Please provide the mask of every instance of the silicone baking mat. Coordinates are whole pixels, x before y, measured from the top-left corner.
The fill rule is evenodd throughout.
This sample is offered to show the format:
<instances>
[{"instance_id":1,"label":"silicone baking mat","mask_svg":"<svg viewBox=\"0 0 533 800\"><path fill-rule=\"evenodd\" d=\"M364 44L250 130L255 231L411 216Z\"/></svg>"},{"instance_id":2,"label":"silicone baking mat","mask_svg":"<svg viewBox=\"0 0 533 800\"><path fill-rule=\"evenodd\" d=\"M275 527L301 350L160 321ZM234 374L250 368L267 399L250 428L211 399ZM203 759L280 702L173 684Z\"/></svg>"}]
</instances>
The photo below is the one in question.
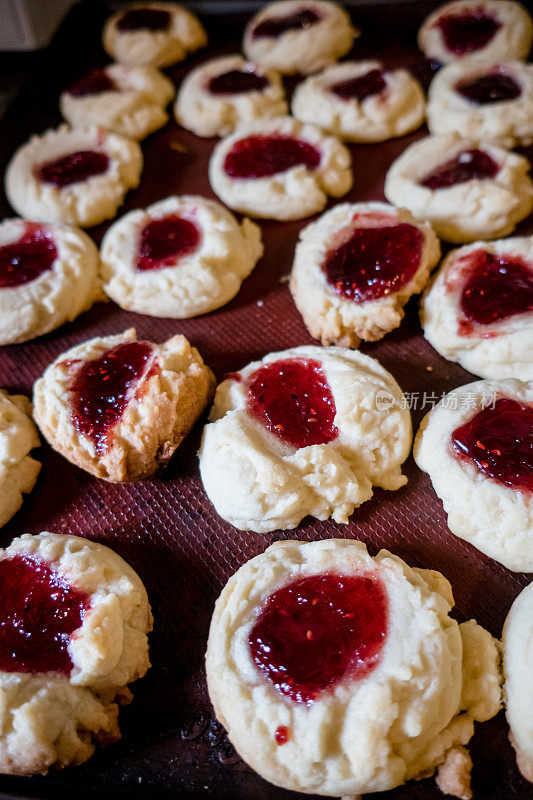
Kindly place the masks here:
<instances>
[{"instance_id":1,"label":"silicone baking mat","mask_svg":"<svg viewBox=\"0 0 533 800\"><path fill-rule=\"evenodd\" d=\"M0 795L23 797L154 797L286 800L297 796L265 783L240 760L213 716L205 687L204 654L211 611L223 584L240 565L278 539L295 537L303 541L334 537L358 538L374 553L384 546L413 565L441 570L453 585L459 620L474 617L498 637L511 602L528 581L527 576L513 574L449 533L442 508L427 478L409 458L405 466L408 484L397 492L375 491L374 497L355 512L347 526L307 519L295 530L263 535L238 531L218 517L203 492L196 457L202 424L198 424L164 473L152 480L120 486L93 479L44 445L38 453L43 465L37 485L13 520L0 533L2 546L19 534L47 530L77 534L109 545L133 565L147 586L156 621L151 640L152 667L146 678L134 685L134 703L121 712L122 741L100 750L84 766L30 779L0 776ZM0 349L0 387L28 394L46 366L66 349L93 336L113 334L134 326L139 337L161 341L178 332L185 334L220 378L266 353L312 342L292 301L286 283L298 234L308 220L290 223L262 222L265 255L232 303L211 314L186 321L163 320L122 312L114 303L98 304L71 324L34 342ZM29 137L61 122L56 104L60 91L92 67L107 62L98 40L107 9L100 3L84 2L72 11L48 50L32 59L32 74L0 126L0 166L3 170L14 149ZM422 336L414 298L399 329L377 343L363 345L360 350L378 359L395 377L410 399L414 427L442 394L475 378L437 355ZM207 177L207 162L216 140L201 140L171 122L144 143L145 166L140 187L129 195L119 214L173 194L196 193L214 199ZM416 49L416 30L432 5L417 3L351 7L362 33L351 54L353 58L380 57L387 66L407 66L426 82L432 72ZM504 719L503 714L478 728L472 742L474 794L477 800L533 797L533 789L518 775ZM352 146L356 182L346 200L383 200L383 182L388 167L407 145L427 132L423 129L412 135L380 145ZM245 17L218 3L213 15L203 17L213 42L209 49L168 72L178 85L185 72L210 56L238 51ZM434 800L442 797L431 778L378 796L392 800ZM89 231L99 243L106 225ZM13 215L2 196L1 216ZM517 232L532 232L526 221Z\"/></svg>"}]
</instances>

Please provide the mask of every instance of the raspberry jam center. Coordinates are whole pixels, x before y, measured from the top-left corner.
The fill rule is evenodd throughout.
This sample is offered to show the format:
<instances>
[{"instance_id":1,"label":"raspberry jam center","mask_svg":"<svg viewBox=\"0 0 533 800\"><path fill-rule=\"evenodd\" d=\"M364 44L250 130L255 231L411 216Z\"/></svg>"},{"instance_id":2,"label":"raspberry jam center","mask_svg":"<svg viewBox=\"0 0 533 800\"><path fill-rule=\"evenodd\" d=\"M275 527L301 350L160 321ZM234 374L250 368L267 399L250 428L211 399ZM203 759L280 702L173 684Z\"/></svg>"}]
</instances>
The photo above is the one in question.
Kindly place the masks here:
<instances>
[{"instance_id":1,"label":"raspberry jam center","mask_svg":"<svg viewBox=\"0 0 533 800\"><path fill-rule=\"evenodd\" d=\"M65 578L48 562L35 559L29 556L17 554L0 560L0 592L2 599L0 610L0 671L34 673L51 671L69 674L73 666L68 650L72 633L81 627L86 611L90 605L90 597L83 592L69 585Z\"/></svg>"},{"instance_id":2,"label":"raspberry jam center","mask_svg":"<svg viewBox=\"0 0 533 800\"><path fill-rule=\"evenodd\" d=\"M330 250L321 266L328 282L337 293L355 302L363 302L377 299L398 291L412 279L420 264L423 241L423 235L417 227L406 223L376 227L356 227L351 234L349 239L337 248Z\"/></svg>"},{"instance_id":3,"label":"raspberry jam center","mask_svg":"<svg viewBox=\"0 0 533 800\"><path fill-rule=\"evenodd\" d=\"M96 95L104 92L113 91L118 91L118 87L103 68L99 70L95 70L71 86L68 90L68 94L75 97L82 97L92 95Z\"/></svg>"},{"instance_id":4,"label":"raspberry jam center","mask_svg":"<svg viewBox=\"0 0 533 800\"><path fill-rule=\"evenodd\" d=\"M500 167L486 152L478 149L471 149L462 152L439 167L420 181L420 184L432 190L446 188L473 180L493 178L498 174Z\"/></svg>"},{"instance_id":5,"label":"raspberry jam center","mask_svg":"<svg viewBox=\"0 0 533 800\"><path fill-rule=\"evenodd\" d=\"M312 359L295 358L276 361L261 367L248 378L247 411L273 434L286 443L296 448L331 442L338 436L338 430L333 424L336 411L335 401L326 377L319 362Z\"/></svg>"},{"instance_id":6,"label":"raspberry jam center","mask_svg":"<svg viewBox=\"0 0 533 800\"><path fill-rule=\"evenodd\" d=\"M73 184L84 181L89 178L106 172L110 161L105 153L94 151L78 151L69 154L59 159L41 164L35 169L35 175L41 182L52 185L59 189Z\"/></svg>"},{"instance_id":7,"label":"raspberry jam center","mask_svg":"<svg viewBox=\"0 0 533 800\"><path fill-rule=\"evenodd\" d=\"M243 94L258 91L262 91L269 85L269 81L265 77L248 70L232 70L212 77L207 84L207 88L210 93L216 95L222 95Z\"/></svg>"},{"instance_id":8,"label":"raspberry jam center","mask_svg":"<svg viewBox=\"0 0 533 800\"><path fill-rule=\"evenodd\" d=\"M513 77L500 71L493 72L471 80L467 79L457 83L455 87L457 92L474 105L484 105L513 100L521 96L522 92L521 87Z\"/></svg>"},{"instance_id":9,"label":"raspberry jam center","mask_svg":"<svg viewBox=\"0 0 533 800\"><path fill-rule=\"evenodd\" d=\"M147 8L132 9L124 13L117 22L117 27L119 31L126 32L136 31L142 29L152 31L167 31L170 26L171 20L171 13L162 9Z\"/></svg>"},{"instance_id":10,"label":"raspberry jam center","mask_svg":"<svg viewBox=\"0 0 533 800\"><path fill-rule=\"evenodd\" d=\"M252 38L272 38L277 37L290 30L298 30L302 31L319 22L321 18L319 14L312 9L308 8L303 8L292 15L267 19L260 23L252 30Z\"/></svg>"},{"instance_id":11,"label":"raspberry jam center","mask_svg":"<svg viewBox=\"0 0 533 800\"><path fill-rule=\"evenodd\" d=\"M457 454L463 459L472 460L482 473L502 484L521 490L533 492L533 406L521 403L508 397L502 397L473 416L468 422L454 430L452 437L452 444Z\"/></svg>"},{"instance_id":12,"label":"raspberry jam center","mask_svg":"<svg viewBox=\"0 0 533 800\"><path fill-rule=\"evenodd\" d=\"M143 229L140 236L139 253L136 267L137 271L144 271L176 266L179 259L195 251L200 241L200 233L196 225L189 220L175 214L150 221Z\"/></svg>"},{"instance_id":13,"label":"raspberry jam center","mask_svg":"<svg viewBox=\"0 0 533 800\"><path fill-rule=\"evenodd\" d=\"M478 8L458 14L442 15L436 24L440 30L447 49L459 56L474 52L486 46L501 27L501 23L496 19L485 12L482 8Z\"/></svg>"},{"instance_id":14,"label":"raspberry jam center","mask_svg":"<svg viewBox=\"0 0 533 800\"><path fill-rule=\"evenodd\" d=\"M354 99L361 103L367 98L381 93L386 89L387 85L384 71L376 68L363 75L332 84L328 90L343 100L349 100Z\"/></svg>"},{"instance_id":15,"label":"raspberry jam center","mask_svg":"<svg viewBox=\"0 0 533 800\"><path fill-rule=\"evenodd\" d=\"M76 369L70 388L70 398L73 421L77 432L93 440L97 454L106 452L109 446L110 435L122 416L130 400L139 395L142 382L155 373L157 366L152 347L147 342L126 342L118 345L105 352L98 358L91 361L71 361L63 362L64 366Z\"/></svg>"},{"instance_id":16,"label":"raspberry jam center","mask_svg":"<svg viewBox=\"0 0 533 800\"><path fill-rule=\"evenodd\" d=\"M249 635L249 645L253 661L280 693L298 703L311 703L323 691L332 688L345 677L359 679L369 674L378 664L386 635L388 611L386 590L381 580L369 575L348 576L332 574L324 574L301 578L280 589L269 597Z\"/></svg>"},{"instance_id":17,"label":"raspberry jam center","mask_svg":"<svg viewBox=\"0 0 533 800\"><path fill-rule=\"evenodd\" d=\"M0 247L0 288L14 288L37 279L43 273L51 269L58 254L52 236L40 226L26 223L25 232L18 241Z\"/></svg>"},{"instance_id":18,"label":"raspberry jam center","mask_svg":"<svg viewBox=\"0 0 533 800\"><path fill-rule=\"evenodd\" d=\"M280 135L255 135L247 137L236 142L225 158L224 167L226 173L233 178L243 179L268 177L288 170L302 164L310 170L314 170L319 166L321 158L319 151L308 142L279 134Z\"/></svg>"}]
</instances>

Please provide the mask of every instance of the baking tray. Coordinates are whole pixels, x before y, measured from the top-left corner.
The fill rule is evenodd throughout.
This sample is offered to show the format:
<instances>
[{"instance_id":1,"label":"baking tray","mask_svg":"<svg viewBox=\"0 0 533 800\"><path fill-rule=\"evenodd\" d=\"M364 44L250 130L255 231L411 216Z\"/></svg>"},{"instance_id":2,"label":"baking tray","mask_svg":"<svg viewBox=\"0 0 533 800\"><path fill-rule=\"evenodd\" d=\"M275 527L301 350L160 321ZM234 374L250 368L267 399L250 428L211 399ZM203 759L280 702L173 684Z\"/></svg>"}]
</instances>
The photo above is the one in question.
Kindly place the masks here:
<instances>
[{"instance_id":1,"label":"baking tray","mask_svg":"<svg viewBox=\"0 0 533 800\"><path fill-rule=\"evenodd\" d=\"M506 612L529 577L512 573L449 533L442 508L427 477L410 459L404 464L409 483L397 492L375 491L374 497L355 512L347 526L306 518L297 530L262 535L238 531L218 517L202 489L196 457L202 426L200 422L181 446L166 471L152 480L119 486L95 479L70 464L44 443L38 454L43 467L35 488L13 520L0 531L0 544L5 546L17 535L48 530L84 536L112 547L137 570L146 584L156 620L151 640L152 669L134 686L134 703L121 712L122 739L111 747L99 748L91 760L80 767L29 779L0 776L0 796L8 798L163 797L232 800L287 800L299 796L266 783L240 760L212 713L205 685L204 656L210 617L215 600L228 578L240 565L278 539L297 538L303 541L334 537L363 539L373 554L385 546L412 565L440 570L453 584L458 620L473 618L499 637ZM32 384L59 353L93 336L114 334L134 325L139 337L161 341L178 332L187 336L220 378L266 353L312 342L293 303L286 284L299 231L308 222L262 222L265 255L233 301L212 314L189 320L162 320L125 312L112 303L98 304L71 324L31 343L0 348L0 387L31 395ZM86 0L71 11L48 50L24 58L27 80L0 124L0 167L3 172L12 152L30 136L60 122L57 102L60 91L92 67L108 62L98 42L110 6ZM360 347L390 371L410 398L415 431L422 416L442 394L475 378L438 355L422 337L414 298L399 329L378 342ZM145 166L140 187L129 194L120 214L175 193L196 193L215 199L207 179L207 162L216 140L201 140L172 122L144 142ZM416 50L416 29L435 3L414 2L390 5L351 5L352 16L363 32L350 55L355 58L380 57L387 66L409 66L426 84L433 71ZM533 788L518 775L504 720L503 714L477 728L471 744L475 800L531 799ZM388 167L407 145L427 132L423 129L411 135L379 145L352 145L355 174L354 188L342 201L383 200L383 183ZM208 3L210 13L202 16L212 43L210 48L167 72L177 85L187 71L209 57L238 50L246 17L242 5ZM371 797L393 800L443 800L432 778ZM2 194L0 201L2 217L13 214ZM99 243L107 224L89 231ZM516 233L532 233L533 225L525 221ZM14 63L0 57L0 70Z\"/></svg>"}]
</instances>

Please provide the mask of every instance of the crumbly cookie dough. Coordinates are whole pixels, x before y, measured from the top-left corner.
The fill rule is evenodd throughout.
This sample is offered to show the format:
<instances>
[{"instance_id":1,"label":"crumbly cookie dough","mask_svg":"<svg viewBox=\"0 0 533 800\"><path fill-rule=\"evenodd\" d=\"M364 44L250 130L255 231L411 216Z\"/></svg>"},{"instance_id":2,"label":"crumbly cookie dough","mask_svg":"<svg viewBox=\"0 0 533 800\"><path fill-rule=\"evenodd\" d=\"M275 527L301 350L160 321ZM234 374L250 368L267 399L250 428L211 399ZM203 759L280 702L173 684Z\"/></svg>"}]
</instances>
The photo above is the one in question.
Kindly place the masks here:
<instances>
[{"instance_id":1,"label":"crumbly cookie dough","mask_svg":"<svg viewBox=\"0 0 533 800\"><path fill-rule=\"evenodd\" d=\"M438 241L429 224L417 222L409 211L381 203L346 203L335 206L301 231L290 278L290 290L297 308L301 314L310 333L324 345L336 344L348 347L357 347L362 339L373 341L379 339L399 325L404 315L404 307L411 295L421 291L428 279L430 271L439 259L440 249ZM323 267L328 255L348 240L358 228L367 229L396 226L405 223L416 228L421 233L421 246L418 266L411 279L397 290L387 290L377 299L353 299L339 292L328 279ZM382 249L383 264L387 261L388 250ZM379 270L368 278L373 282L379 277ZM354 258L354 276L357 264Z\"/></svg>"},{"instance_id":2,"label":"crumbly cookie dough","mask_svg":"<svg viewBox=\"0 0 533 800\"><path fill-rule=\"evenodd\" d=\"M31 419L31 403L25 396L11 395L0 389L0 527L7 523L20 508L23 500L23 494L31 491L37 479L41 464L29 455L31 450L40 446L39 436Z\"/></svg>"},{"instance_id":3,"label":"crumbly cookie dough","mask_svg":"<svg viewBox=\"0 0 533 800\"><path fill-rule=\"evenodd\" d=\"M152 617L146 591L139 577L129 565L109 548L75 536L45 532L34 536L27 534L14 540L6 550L0 551L0 560L22 558L27 563L46 564L70 587L85 593L89 602L81 626L70 639L68 653L73 666L69 675L61 672L0 671L0 688L3 700L2 729L0 733L0 769L2 773L21 775L44 774L50 769L80 764L90 758L97 742L104 744L119 740L118 705L130 702L132 697L128 684L144 675L149 667L147 633L152 629Z\"/></svg>"},{"instance_id":4,"label":"crumbly cookie dough","mask_svg":"<svg viewBox=\"0 0 533 800\"><path fill-rule=\"evenodd\" d=\"M233 215L219 203L194 196L168 197L144 210L140 209L126 214L107 231L101 246L102 272L105 292L123 308L156 317L187 318L210 311L225 304L238 292L242 282L250 273L263 252L260 229L256 224L245 218L240 224ZM157 252L158 242L143 241L143 235L155 221L165 225L165 219L187 225L198 239L192 250L187 250L187 240L182 239L183 253L167 258L165 267L140 270L141 251ZM179 231L170 230L170 235L179 246Z\"/></svg>"},{"instance_id":5,"label":"crumbly cookie dough","mask_svg":"<svg viewBox=\"0 0 533 800\"><path fill-rule=\"evenodd\" d=\"M296 88L291 104L293 115L302 122L314 124L326 131L348 141L359 142L378 142L403 135L418 128L425 119L425 99L421 84L405 69L386 70L380 61L349 61L330 67L320 74L309 77ZM355 80L364 81L366 77L369 84L356 88ZM361 94L362 100L353 94L356 89ZM341 96L332 90L336 87Z\"/></svg>"},{"instance_id":6,"label":"crumbly cookie dough","mask_svg":"<svg viewBox=\"0 0 533 800\"><path fill-rule=\"evenodd\" d=\"M287 789L322 795L349 796L383 791L432 774L439 765L451 761L474 734L474 720L484 721L496 715L500 705L500 679L498 647L491 635L472 620L460 625L448 615L454 603L450 584L439 572L413 568L384 549L373 559L362 542L331 539L312 543L278 542L242 566L229 580L216 603L210 630L206 659L208 690L218 719L226 728L231 741L243 759L266 779ZM338 681L319 692L311 702L299 702L281 693L269 676L260 670L249 643L253 628L273 594L293 583L314 576L338 576L339 582L354 577L382 583L387 600L387 624L379 659L362 678L346 672ZM313 611L307 605L293 626L298 631L303 614L311 629L299 646L305 659L306 637L314 645L315 635L328 637L328 630L313 631ZM469 761L462 768L462 785L469 789ZM440 782L444 792L454 791L451 780ZM321 598L317 598L316 609L321 609Z\"/></svg>"},{"instance_id":7,"label":"crumbly cookie dough","mask_svg":"<svg viewBox=\"0 0 533 800\"><path fill-rule=\"evenodd\" d=\"M95 126L85 129L72 129L64 125L55 130L50 130L39 136L35 136L17 150L6 169L5 188L10 205L24 218L45 222L59 222L86 227L90 227L114 216L129 189L134 188L139 184L142 167L142 152L137 142L109 132ZM39 170L62 159L85 152L94 153L101 159L107 156L108 163L100 173L60 186L41 180L38 176Z\"/></svg>"},{"instance_id":8,"label":"crumbly cookie dough","mask_svg":"<svg viewBox=\"0 0 533 800\"><path fill-rule=\"evenodd\" d=\"M308 514L322 520L331 517L338 523L346 523L353 510L372 496L373 485L395 491L407 481L401 472L401 465L409 453L411 438L410 416L400 388L391 376L375 360L356 352L343 349L303 346L267 355L260 361L253 362L218 386L210 416L210 423L205 427L200 450L200 471L205 490L219 515L239 529L261 532L293 528ZM332 397L326 409L331 413L333 426L328 435L317 437L318 443L299 447L289 443L284 434L276 435L249 410L250 394L249 387L256 377L256 372L278 362L309 366L315 374L301 390L293 389L297 399L287 401L286 412L290 419L308 406L305 390ZM308 410L312 418L315 411L312 407Z\"/></svg>"},{"instance_id":9,"label":"crumbly cookie dough","mask_svg":"<svg viewBox=\"0 0 533 800\"><path fill-rule=\"evenodd\" d=\"M134 380L129 386L117 385L116 368L105 365L106 373L111 376L110 383L112 394L106 397L101 380L90 385L93 392L97 387L102 394L101 409L91 406L98 418L93 422L91 415L84 425L75 419L76 397L73 392L77 378L89 362L100 359L112 349L136 341L135 330L129 330L119 335L92 339L61 354L34 385L34 417L43 434L52 446L70 461L95 476L113 482L133 481L152 475L160 466L167 463L180 443L190 430L210 399L214 386L214 377L196 349L191 347L185 336L177 335L162 344L145 343L148 351ZM110 425L102 429L96 424L106 418L104 409L110 407L112 415L116 396L125 398L121 411ZM126 354L126 363L131 363L131 355Z\"/></svg>"}]
</instances>

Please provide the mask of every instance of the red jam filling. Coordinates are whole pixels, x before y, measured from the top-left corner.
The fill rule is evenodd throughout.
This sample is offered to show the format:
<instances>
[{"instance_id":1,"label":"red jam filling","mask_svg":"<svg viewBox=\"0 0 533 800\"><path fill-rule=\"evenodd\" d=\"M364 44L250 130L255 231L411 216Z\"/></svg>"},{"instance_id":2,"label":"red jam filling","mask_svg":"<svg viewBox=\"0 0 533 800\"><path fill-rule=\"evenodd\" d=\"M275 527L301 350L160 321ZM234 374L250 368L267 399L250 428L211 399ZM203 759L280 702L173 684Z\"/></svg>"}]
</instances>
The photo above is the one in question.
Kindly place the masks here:
<instances>
[{"instance_id":1,"label":"red jam filling","mask_svg":"<svg viewBox=\"0 0 533 800\"><path fill-rule=\"evenodd\" d=\"M90 597L83 592L69 585L66 579L48 562L17 554L0 561L0 592L2 599L0 610L0 671L34 673L51 671L69 674L73 666L68 650L72 633L81 627L86 611L90 605Z\"/></svg>"},{"instance_id":2,"label":"red jam filling","mask_svg":"<svg viewBox=\"0 0 533 800\"><path fill-rule=\"evenodd\" d=\"M511 75L504 74L502 71L494 71L472 80L468 79L458 82L455 87L456 91L469 101L475 105L484 105L513 100L519 97L523 93L519 84Z\"/></svg>"},{"instance_id":3,"label":"red jam filling","mask_svg":"<svg viewBox=\"0 0 533 800\"><path fill-rule=\"evenodd\" d=\"M329 91L336 95L343 100L349 100L354 99L360 102L371 96L382 93L387 87L385 78L386 72L380 69L374 69L363 75L335 83L329 86Z\"/></svg>"},{"instance_id":4,"label":"red jam filling","mask_svg":"<svg viewBox=\"0 0 533 800\"><path fill-rule=\"evenodd\" d=\"M207 84L207 88L210 93L216 95L222 95L243 94L258 91L262 91L269 85L269 81L265 77L248 70L232 70L212 77Z\"/></svg>"},{"instance_id":5,"label":"red jam filling","mask_svg":"<svg viewBox=\"0 0 533 800\"><path fill-rule=\"evenodd\" d=\"M142 29L152 31L167 31L170 26L171 20L171 13L165 10L146 7L132 9L124 13L117 22L117 29L122 32L129 32Z\"/></svg>"},{"instance_id":6,"label":"red jam filling","mask_svg":"<svg viewBox=\"0 0 533 800\"><path fill-rule=\"evenodd\" d=\"M254 663L272 682L278 691L295 702L312 703L321 692L334 686L346 676L352 679L359 679L369 674L378 664L387 631L387 595L382 581L371 575L348 576L333 574L321 574L299 579L280 589L269 597L249 635L249 645Z\"/></svg>"},{"instance_id":7,"label":"red jam filling","mask_svg":"<svg viewBox=\"0 0 533 800\"><path fill-rule=\"evenodd\" d=\"M279 134L274 135L253 135L237 141L225 158L224 167L226 173L233 178L244 179L268 177L288 170L297 165L304 165L310 170L314 170L319 166L321 158L320 152L308 142Z\"/></svg>"},{"instance_id":8,"label":"red jam filling","mask_svg":"<svg viewBox=\"0 0 533 800\"><path fill-rule=\"evenodd\" d=\"M439 167L420 181L421 185L433 190L437 189L446 188L473 180L478 180L495 177L499 171L500 167L486 152L478 149L470 149L462 152Z\"/></svg>"},{"instance_id":9,"label":"red jam filling","mask_svg":"<svg viewBox=\"0 0 533 800\"><path fill-rule=\"evenodd\" d=\"M98 94L110 91L118 91L118 87L103 68L99 70L95 70L71 86L68 90L68 94L75 97L81 97Z\"/></svg>"},{"instance_id":10,"label":"red jam filling","mask_svg":"<svg viewBox=\"0 0 533 800\"><path fill-rule=\"evenodd\" d=\"M248 378L247 411L279 439L296 448L331 442L338 436L338 430L333 423L336 411L334 399L321 365L318 361L311 359L294 358L276 361L261 367Z\"/></svg>"},{"instance_id":11,"label":"red jam filling","mask_svg":"<svg viewBox=\"0 0 533 800\"><path fill-rule=\"evenodd\" d=\"M478 8L458 14L450 14L441 16L436 24L440 30L447 49L459 56L474 52L486 46L501 27L501 23L482 9Z\"/></svg>"},{"instance_id":12,"label":"red jam filling","mask_svg":"<svg viewBox=\"0 0 533 800\"><path fill-rule=\"evenodd\" d=\"M190 254L198 247L200 240L200 232L196 225L189 220L175 214L153 220L144 227L140 235L139 254L136 267L137 271L145 271L175 266L180 258Z\"/></svg>"},{"instance_id":13,"label":"red jam filling","mask_svg":"<svg viewBox=\"0 0 533 800\"><path fill-rule=\"evenodd\" d=\"M454 431L451 440L456 453L463 459L472 460L481 472L500 483L519 490L533 491L533 406L521 403L511 398L502 397L477 413L466 423Z\"/></svg>"},{"instance_id":14,"label":"red jam filling","mask_svg":"<svg viewBox=\"0 0 533 800\"><path fill-rule=\"evenodd\" d=\"M14 288L32 281L51 268L58 254L52 236L44 229L38 225L26 223L25 232L18 241L0 247L0 288Z\"/></svg>"},{"instance_id":15,"label":"red jam filling","mask_svg":"<svg viewBox=\"0 0 533 800\"><path fill-rule=\"evenodd\" d=\"M302 8L301 10L292 15L267 19L257 25L252 32L252 38L272 38L277 37L290 30L304 30L320 21L321 17L318 13L309 8Z\"/></svg>"},{"instance_id":16,"label":"red jam filling","mask_svg":"<svg viewBox=\"0 0 533 800\"><path fill-rule=\"evenodd\" d=\"M275 740L278 745L282 745L286 743L289 739L289 729L285 726L279 726L275 732Z\"/></svg>"},{"instance_id":17,"label":"red jam filling","mask_svg":"<svg viewBox=\"0 0 533 800\"><path fill-rule=\"evenodd\" d=\"M106 172L109 165L109 160L106 154L98 151L78 151L69 154L59 159L39 165L35 170L35 175L41 182L53 185L57 188L63 188L72 184L84 181L89 178Z\"/></svg>"},{"instance_id":18,"label":"red jam filling","mask_svg":"<svg viewBox=\"0 0 533 800\"><path fill-rule=\"evenodd\" d=\"M92 439L97 453L103 453L108 449L110 436L132 398L138 396L141 383L155 373L157 366L152 347L147 342L129 342L120 344L105 352L99 358L89 361L63 361L64 366L77 368L70 386L70 398L73 422L78 433Z\"/></svg>"}]
</instances>

